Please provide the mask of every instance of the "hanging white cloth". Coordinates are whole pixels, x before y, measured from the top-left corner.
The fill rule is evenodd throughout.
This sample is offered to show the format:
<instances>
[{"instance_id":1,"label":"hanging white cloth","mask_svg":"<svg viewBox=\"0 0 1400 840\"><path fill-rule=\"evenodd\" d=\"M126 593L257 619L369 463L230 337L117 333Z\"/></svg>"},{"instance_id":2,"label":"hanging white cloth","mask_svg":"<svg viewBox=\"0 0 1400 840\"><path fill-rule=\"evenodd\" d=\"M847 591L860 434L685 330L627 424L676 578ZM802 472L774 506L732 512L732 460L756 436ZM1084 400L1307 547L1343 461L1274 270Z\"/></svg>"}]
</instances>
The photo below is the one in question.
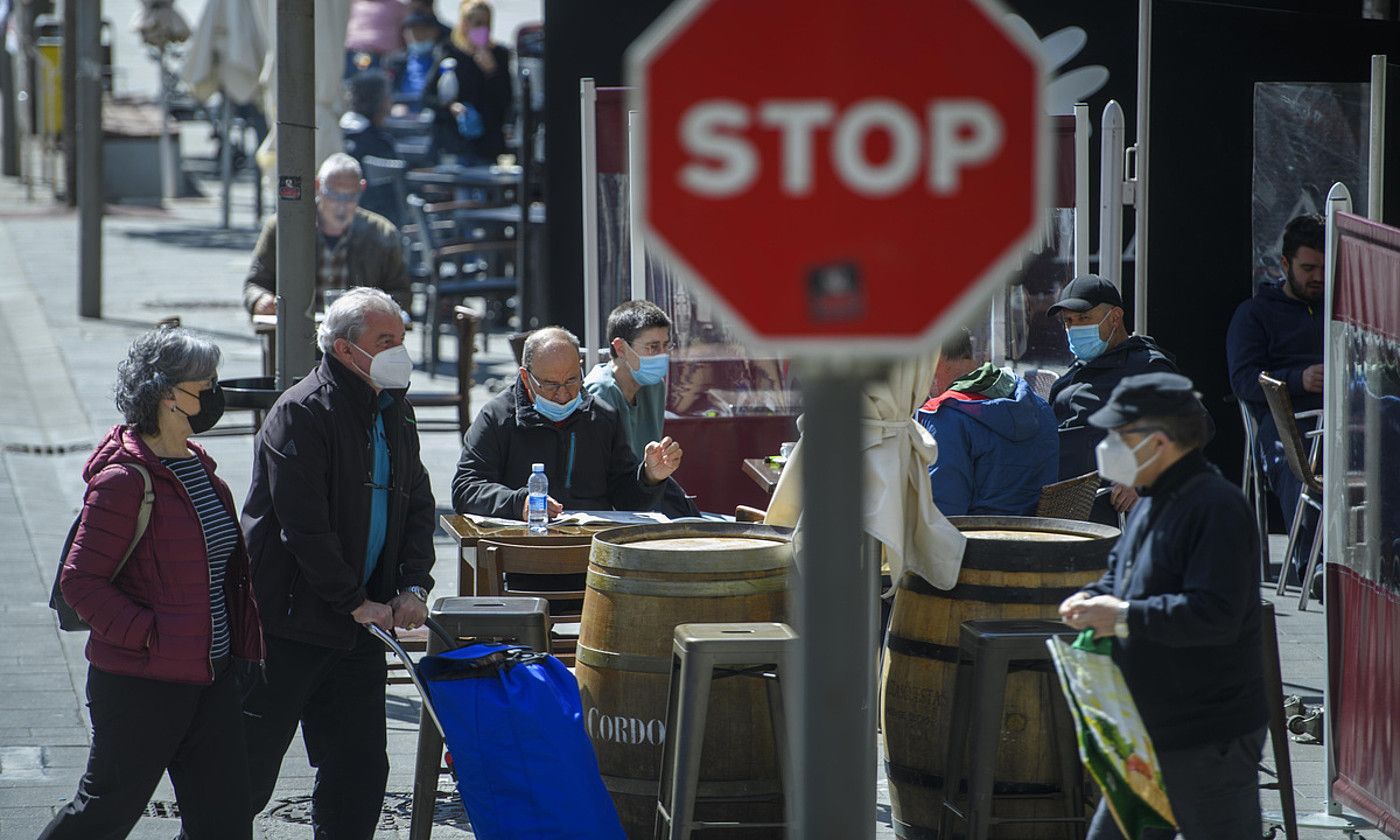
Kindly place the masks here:
<instances>
[{"instance_id":1,"label":"hanging white cloth","mask_svg":"<svg viewBox=\"0 0 1400 840\"><path fill-rule=\"evenodd\" d=\"M315 161L317 166L333 153L344 150L339 121L345 109L343 74L345 63L345 40L349 17L349 0L315 0L314 11L315 113L316 120ZM257 153L258 163L264 173L276 173L276 85L277 66L275 48L276 16L276 0L266 0L271 49L262 68L262 78L265 89L265 109L269 123L269 133Z\"/></svg>"},{"instance_id":2,"label":"hanging white cloth","mask_svg":"<svg viewBox=\"0 0 1400 840\"><path fill-rule=\"evenodd\" d=\"M886 380L873 380L866 385L862 407L863 497L864 531L882 544L893 580L897 582L904 571L911 571L938 588L949 589L955 586L965 547L965 538L934 506L928 471L938 455L934 439L912 416L915 408L923 403L934 375L935 355L893 364ZM801 475L805 456L801 439L785 465L770 502L765 523L798 528L800 543Z\"/></svg>"},{"instance_id":3,"label":"hanging white cloth","mask_svg":"<svg viewBox=\"0 0 1400 840\"><path fill-rule=\"evenodd\" d=\"M260 94L260 78L270 45L264 25L261 4L252 0L208 0L187 49L181 77L190 85L194 97L202 102L221 90L235 103L248 103Z\"/></svg>"}]
</instances>

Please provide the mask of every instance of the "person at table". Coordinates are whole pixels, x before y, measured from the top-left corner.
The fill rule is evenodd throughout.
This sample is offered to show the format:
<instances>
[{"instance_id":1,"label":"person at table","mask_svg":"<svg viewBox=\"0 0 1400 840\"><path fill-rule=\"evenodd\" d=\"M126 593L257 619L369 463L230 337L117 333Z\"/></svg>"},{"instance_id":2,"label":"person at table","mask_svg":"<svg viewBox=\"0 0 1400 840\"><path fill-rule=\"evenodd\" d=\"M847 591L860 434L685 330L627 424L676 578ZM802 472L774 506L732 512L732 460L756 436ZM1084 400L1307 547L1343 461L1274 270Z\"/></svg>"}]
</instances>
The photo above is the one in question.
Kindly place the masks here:
<instances>
[{"instance_id":1,"label":"person at table","mask_svg":"<svg viewBox=\"0 0 1400 840\"><path fill-rule=\"evenodd\" d=\"M988 363L983 364L974 356L971 333L964 327L943 345L935 377L935 393L915 414L917 421L931 433L937 444L937 459L928 469L935 505L945 515L1034 515L1042 487L1055 481L1058 464L1058 441L1055 418L1047 402L1033 392L1026 381Z\"/></svg>"},{"instance_id":2,"label":"person at table","mask_svg":"<svg viewBox=\"0 0 1400 840\"><path fill-rule=\"evenodd\" d=\"M517 380L483 407L467 432L452 485L453 506L457 512L521 520L527 519L527 483L533 463L544 463L550 490L548 511L551 518L564 510L652 510L661 498L664 483L681 463L683 452L679 444L667 437L645 444L641 460L634 454L622 419L613 407L589 394L583 387L578 338L563 328L549 327L534 331L525 342Z\"/></svg>"},{"instance_id":3,"label":"person at table","mask_svg":"<svg viewBox=\"0 0 1400 840\"><path fill-rule=\"evenodd\" d=\"M1280 264L1284 276L1277 282L1259 286L1254 296L1238 305L1226 334L1227 361L1232 391L1244 403L1258 424L1256 455L1261 458L1269 486L1279 500L1285 531L1291 531L1302 484L1288 465L1280 435L1257 377L1263 372L1285 383L1295 412L1321 410L1323 403L1324 365L1323 360L1326 319L1323 313L1326 226L1323 217L1311 213L1292 218L1283 229ZM1318 517L1311 507L1305 506L1293 557L1286 559L1301 582ZM1300 433L1305 435L1316 426L1313 417L1296 421ZM1321 575L1308 583L1320 597Z\"/></svg>"},{"instance_id":4,"label":"person at table","mask_svg":"<svg viewBox=\"0 0 1400 840\"><path fill-rule=\"evenodd\" d=\"M455 155L461 163L470 165L493 164L498 156L506 151L503 128L514 98L509 69L510 51L491 40L492 6L483 0L464 0L450 38L449 48L433 74L436 84L425 90L423 104L435 109L435 136L439 153Z\"/></svg>"},{"instance_id":5,"label":"person at table","mask_svg":"<svg viewBox=\"0 0 1400 840\"><path fill-rule=\"evenodd\" d=\"M316 274L313 307L316 312L322 309L326 290L342 290L358 286L378 288L390 294L405 311L411 302L412 294L403 256L400 233L394 225L382 216L358 206L365 186L359 163L349 155L341 152L330 155L322 164L314 183L316 199ZM276 257L277 219L275 215L267 220L259 237L244 286L243 298L245 307L251 315L271 315L276 313Z\"/></svg>"},{"instance_id":6,"label":"person at table","mask_svg":"<svg viewBox=\"0 0 1400 840\"><path fill-rule=\"evenodd\" d=\"M1094 449L1107 433L1089 423L1087 418L1105 404L1116 385L1128 376L1155 372L1178 373L1174 360L1149 337L1129 334L1120 293L1110 281L1096 275L1081 275L1066 285L1057 302L1047 310L1047 316L1059 319L1065 329L1068 345L1076 360L1052 386L1048 399L1060 429L1060 464L1058 476L1063 481L1095 470ZM1112 511L1096 504L1095 521L1117 521L1112 512L1125 513L1138 499L1132 486L1114 485L1109 496Z\"/></svg>"}]
</instances>

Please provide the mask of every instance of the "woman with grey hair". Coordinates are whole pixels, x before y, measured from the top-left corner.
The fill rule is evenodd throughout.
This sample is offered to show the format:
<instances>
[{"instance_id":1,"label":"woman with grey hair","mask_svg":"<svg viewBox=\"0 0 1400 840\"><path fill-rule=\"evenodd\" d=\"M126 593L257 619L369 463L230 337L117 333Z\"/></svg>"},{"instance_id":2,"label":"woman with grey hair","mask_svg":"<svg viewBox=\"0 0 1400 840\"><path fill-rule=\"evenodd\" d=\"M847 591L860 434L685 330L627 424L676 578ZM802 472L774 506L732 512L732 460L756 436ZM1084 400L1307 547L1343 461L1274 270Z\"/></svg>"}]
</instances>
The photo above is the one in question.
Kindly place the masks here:
<instances>
[{"instance_id":1,"label":"woman with grey hair","mask_svg":"<svg viewBox=\"0 0 1400 840\"><path fill-rule=\"evenodd\" d=\"M169 772L181 813L184 837L247 840L252 836L246 751L243 739L239 674L262 666L264 648L246 551L229 487L215 475L215 464L191 436L212 427L223 412L223 396L216 381L219 347L180 328L162 328L138 337L119 366L115 402L126 419L107 434L85 466L87 489L75 536L59 577L64 599L91 628L86 654L90 664L87 688L93 731L88 763L74 799L56 814L40 838L124 838L138 821L163 774Z\"/></svg>"}]
</instances>

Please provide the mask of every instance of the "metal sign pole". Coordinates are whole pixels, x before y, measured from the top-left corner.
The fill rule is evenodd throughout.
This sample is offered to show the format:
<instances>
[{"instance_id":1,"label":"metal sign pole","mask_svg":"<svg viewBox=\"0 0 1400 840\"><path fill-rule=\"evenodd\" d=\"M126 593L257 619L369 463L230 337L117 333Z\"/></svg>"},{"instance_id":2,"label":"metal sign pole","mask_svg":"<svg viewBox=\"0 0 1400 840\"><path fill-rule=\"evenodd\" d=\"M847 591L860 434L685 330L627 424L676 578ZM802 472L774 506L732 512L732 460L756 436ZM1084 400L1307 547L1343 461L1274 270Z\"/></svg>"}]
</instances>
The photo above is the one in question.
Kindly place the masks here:
<instances>
[{"instance_id":1,"label":"metal sign pole","mask_svg":"<svg viewBox=\"0 0 1400 840\"><path fill-rule=\"evenodd\" d=\"M830 360L804 366L804 451L814 455L803 463L803 512L794 615L799 638L794 723L794 763L789 836L821 840L858 840L874 837L876 748L875 715L876 606L880 552L867 550L863 534L861 426L862 386L869 377L850 365Z\"/></svg>"},{"instance_id":2,"label":"metal sign pole","mask_svg":"<svg viewBox=\"0 0 1400 840\"><path fill-rule=\"evenodd\" d=\"M100 36L101 20L101 0L91 0L79 8L69 7L76 23L76 65L75 92L76 166L69 169L76 172L76 186L71 182L66 186L70 195L77 194L79 208L80 270L79 315L86 318L100 318L102 313L102 222L104 196L102 172L102 66Z\"/></svg>"},{"instance_id":3,"label":"metal sign pole","mask_svg":"<svg viewBox=\"0 0 1400 840\"><path fill-rule=\"evenodd\" d=\"M314 321L307 313L312 310L315 272L315 212L314 3L310 0L277 0L277 165L278 169L277 326L276 338L277 388L286 389L314 366Z\"/></svg>"}]
</instances>

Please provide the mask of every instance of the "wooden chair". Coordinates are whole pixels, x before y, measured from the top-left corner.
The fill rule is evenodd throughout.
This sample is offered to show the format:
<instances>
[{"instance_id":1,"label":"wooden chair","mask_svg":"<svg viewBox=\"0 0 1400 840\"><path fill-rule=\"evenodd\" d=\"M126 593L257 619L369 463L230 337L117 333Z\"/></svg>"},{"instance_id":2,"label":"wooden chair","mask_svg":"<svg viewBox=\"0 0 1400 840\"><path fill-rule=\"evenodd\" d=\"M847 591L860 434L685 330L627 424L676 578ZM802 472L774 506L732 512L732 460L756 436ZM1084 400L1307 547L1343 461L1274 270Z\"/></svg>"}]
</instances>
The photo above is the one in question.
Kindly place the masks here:
<instances>
[{"instance_id":1,"label":"wooden chair","mask_svg":"<svg viewBox=\"0 0 1400 840\"><path fill-rule=\"evenodd\" d=\"M1091 513L1098 490L1100 480L1097 472L1091 472L1076 477L1043 486L1035 513L1036 517L1045 517L1087 521Z\"/></svg>"},{"instance_id":2,"label":"wooden chair","mask_svg":"<svg viewBox=\"0 0 1400 840\"><path fill-rule=\"evenodd\" d=\"M486 591L477 594L488 596L519 596L545 598L549 603L552 653L567 665L573 666L581 619L584 579L588 567L592 536L561 537L541 538L528 537L483 539L477 545L477 562L482 567L481 581Z\"/></svg>"},{"instance_id":3,"label":"wooden chair","mask_svg":"<svg viewBox=\"0 0 1400 840\"><path fill-rule=\"evenodd\" d=\"M1059 378L1059 374L1054 371L1046 369L1034 369L1026 371L1024 376L1032 392L1044 399L1048 399L1051 388Z\"/></svg>"},{"instance_id":4,"label":"wooden chair","mask_svg":"<svg viewBox=\"0 0 1400 840\"><path fill-rule=\"evenodd\" d=\"M475 370L474 356L476 337L480 328L481 315L472 308L460 305L454 308L454 321L458 342L456 373L456 390L449 392L410 392L410 402L417 408L438 407L454 407L457 414L452 419L418 418L418 430L423 431L449 431L463 435L471 424L470 394Z\"/></svg>"},{"instance_id":5,"label":"wooden chair","mask_svg":"<svg viewBox=\"0 0 1400 840\"><path fill-rule=\"evenodd\" d=\"M1296 506L1276 593L1280 595L1284 594L1287 577L1287 565L1293 554L1306 510L1310 505L1321 514L1323 494L1322 478L1319 466L1321 437L1323 432L1319 411L1294 413L1286 384L1262 371L1258 379L1277 429L1288 467L1302 486ZM1305 571L1300 584L1302 591L1299 602L1299 610L1305 610L1310 596L1310 586L1320 552L1323 527L1320 521L1313 536ZM1305 448L1297 420L1318 417L1318 427L1306 434L1312 441L1309 448Z\"/></svg>"},{"instance_id":6,"label":"wooden chair","mask_svg":"<svg viewBox=\"0 0 1400 840\"><path fill-rule=\"evenodd\" d=\"M439 340L444 304L470 297L505 299L518 293L518 283L514 269L516 246L513 235L509 238L470 237L460 230L454 215L459 210L478 209L483 206L480 202L445 202L430 204L419 196L410 195L407 202L424 268L421 279L425 296L423 316L423 360L430 371L436 371L440 356ZM492 267L504 260L506 271L493 275Z\"/></svg>"}]
</instances>

